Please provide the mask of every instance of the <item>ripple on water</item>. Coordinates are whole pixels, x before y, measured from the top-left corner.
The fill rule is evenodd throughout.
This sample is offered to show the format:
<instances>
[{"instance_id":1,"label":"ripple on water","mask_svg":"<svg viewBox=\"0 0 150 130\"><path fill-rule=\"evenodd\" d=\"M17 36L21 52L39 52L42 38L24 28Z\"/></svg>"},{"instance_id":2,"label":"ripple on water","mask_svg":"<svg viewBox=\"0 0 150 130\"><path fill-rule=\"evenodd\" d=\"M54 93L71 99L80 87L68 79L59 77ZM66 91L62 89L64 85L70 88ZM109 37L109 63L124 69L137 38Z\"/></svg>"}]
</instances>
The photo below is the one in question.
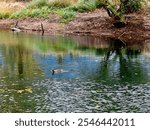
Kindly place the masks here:
<instances>
[{"instance_id":1,"label":"ripple on water","mask_svg":"<svg viewBox=\"0 0 150 130\"><path fill-rule=\"evenodd\" d=\"M35 108L36 112L118 112L122 111L123 112L149 112L150 110L150 101L149 103L150 95L150 83L138 85L139 86L123 86L119 86L119 84L115 84L114 86L110 86L106 84L101 83L97 83L89 80L86 82L87 81L76 79L78 80L68 80L50 79L46 79L42 81L34 81L36 82L32 84L35 90L39 91L38 95L34 95L33 99L37 102ZM41 92L43 91L44 93Z\"/></svg>"},{"instance_id":2,"label":"ripple on water","mask_svg":"<svg viewBox=\"0 0 150 130\"><path fill-rule=\"evenodd\" d=\"M48 78L50 79L38 80L33 81L32 85L33 93L31 94L29 93L17 94L14 85L9 88L4 81L0 82L0 110L4 112L6 111L15 112L150 112L150 83L135 85L124 85L115 84L110 86L105 82L96 82L92 80L79 80L81 79L66 80L52 79ZM8 106L9 103L9 108Z\"/></svg>"}]
</instances>

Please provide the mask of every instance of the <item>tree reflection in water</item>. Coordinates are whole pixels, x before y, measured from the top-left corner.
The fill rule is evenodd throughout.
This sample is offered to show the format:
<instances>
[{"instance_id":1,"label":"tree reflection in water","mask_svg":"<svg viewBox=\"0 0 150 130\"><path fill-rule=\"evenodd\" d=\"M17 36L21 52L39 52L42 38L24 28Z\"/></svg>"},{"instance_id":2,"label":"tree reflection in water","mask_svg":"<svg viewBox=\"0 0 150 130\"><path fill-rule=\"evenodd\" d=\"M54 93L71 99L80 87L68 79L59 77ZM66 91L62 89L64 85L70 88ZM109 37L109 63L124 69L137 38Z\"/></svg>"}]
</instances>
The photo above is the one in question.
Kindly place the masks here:
<instances>
[{"instance_id":1,"label":"tree reflection in water","mask_svg":"<svg viewBox=\"0 0 150 130\"><path fill-rule=\"evenodd\" d=\"M81 112L111 112L115 111L146 112L149 110L149 87L150 79L149 50L145 50L150 46L149 44L127 43L123 43L122 41L111 39L86 36L68 36L64 37L60 36L43 36L23 34L22 33L16 34L5 32L0 32L1 37L0 42L0 112L67 112L74 112L78 110ZM63 73L52 75L49 70L54 69L62 69L66 71ZM141 105L146 103L145 110Z\"/></svg>"},{"instance_id":2,"label":"tree reflection in water","mask_svg":"<svg viewBox=\"0 0 150 130\"><path fill-rule=\"evenodd\" d=\"M142 68L144 67L142 62L139 61L140 54L142 53L142 47L140 46L137 47L139 48L134 48L134 45L133 48L127 44L117 39L118 40L112 40L110 44L109 43L109 48L105 49L100 49L100 48L96 50L98 55L103 55L104 59L100 61L98 71L96 74L95 72L91 73L91 76L90 75L88 76L93 77L93 79L96 79L100 81L102 80L106 80L114 82L116 81L116 82L120 81L120 83L126 82L139 83L146 82L144 81L148 80L148 75L145 75L146 70Z\"/></svg>"}]
</instances>

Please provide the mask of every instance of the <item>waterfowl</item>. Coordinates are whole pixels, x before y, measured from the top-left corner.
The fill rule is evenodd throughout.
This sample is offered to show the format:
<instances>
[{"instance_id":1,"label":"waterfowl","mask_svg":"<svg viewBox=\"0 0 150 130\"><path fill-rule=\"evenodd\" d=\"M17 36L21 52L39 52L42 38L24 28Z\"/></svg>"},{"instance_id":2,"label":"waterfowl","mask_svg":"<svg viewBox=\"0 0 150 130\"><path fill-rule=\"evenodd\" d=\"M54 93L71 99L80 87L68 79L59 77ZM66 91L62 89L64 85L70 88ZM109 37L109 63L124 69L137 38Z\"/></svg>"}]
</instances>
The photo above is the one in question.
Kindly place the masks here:
<instances>
[{"instance_id":1,"label":"waterfowl","mask_svg":"<svg viewBox=\"0 0 150 130\"><path fill-rule=\"evenodd\" d=\"M21 32L22 30L18 28L12 28L10 29L14 32Z\"/></svg>"},{"instance_id":2,"label":"waterfowl","mask_svg":"<svg viewBox=\"0 0 150 130\"><path fill-rule=\"evenodd\" d=\"M54 70L50 70L52 71L52 75L62 73L63 71L63 69L52 69Z\"/></svg>"}]
</instances>

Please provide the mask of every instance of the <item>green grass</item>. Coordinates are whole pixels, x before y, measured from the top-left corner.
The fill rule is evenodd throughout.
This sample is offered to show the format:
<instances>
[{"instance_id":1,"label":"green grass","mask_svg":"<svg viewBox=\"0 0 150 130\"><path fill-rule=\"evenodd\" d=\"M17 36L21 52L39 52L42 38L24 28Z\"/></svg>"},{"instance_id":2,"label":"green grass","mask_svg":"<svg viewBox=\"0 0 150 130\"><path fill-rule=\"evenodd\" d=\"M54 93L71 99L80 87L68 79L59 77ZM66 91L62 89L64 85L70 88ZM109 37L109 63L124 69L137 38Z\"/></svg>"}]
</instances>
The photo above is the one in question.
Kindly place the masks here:
<instances>
[{"instance_id":1,"label":"green grass","mask_svg":"<svg viewBox=\"0 0 150 130\"><path fill-rule=\"evenodd\" d=\"M58 14L61 18L61 22L66 22L64 23L71 21L75 16L77 12L82 12L95 10L100 4L96 1L98 0L90 0L86 2L83 1L85 0L81 0L75 4L73 4L69 1L71 0L57 0L54 2L49 2L46 0L34 0L24 9L19 12L15 13L10 16L10 18L23 18L28 17L37 18L35 17L42 18L48 18L48 16L50 13L54 13Z\"/></svg>"},{"instance_id":2,"label":"green grass","mask_svg":"<svg viewBox=\"0 0 150 130\"><path fill-rule=\"evenodd\" d=\"M68 10L71 10L77 12L82 12L95 10L97 7L96 2L94 0L92 1L93 0L86 2L84 2L83 0L79 2L75 5L68 7Z\"/></svg>"},{"instance_id":3,"label":"green grass","mask_svg":"<svg viewBox=\"0 0 150 130\"><path fill-rule=\"evenodd\" d=\"M35 18L35 17L40 18L46 18L48 15L52 10L47 7L48 6L44 6L41 8L30 9L26 8L24 9L19 12L15 13L10 16L10 18L24 18L28 17Z\"/></svg>"},{"instance_id":4,"label":"green grass","mask_svg":"<svg viewBox=\"0 0 150 130\"><path fill-rule=\"evenodd\" d=\"M67 9L62 9L60 10L56 10L55 13L59 15L61 18L61 22L64 23L68 23L68 22L73 20L76 14L76 12L71 10L70 11Z\"/></svg>"},{"instance_id":5,"label":"green grass","mask_svg":"<svg viewBox=\"0 0 150 130\"><path fill-rule=\"evenodd\" d=\"M10 17L11 15L11 14L7 12L3 13L1 11L0 15L0 19L5 19Z\"/></svg>"},{"instance_id":6,"label":"green grass","mask_svg":"<svg viewBox=\"0 0 150 130\"><path fill-rule=\"evenodd\" d=\"M51 9L51 7L56 8L64 8L70 6L72 4L71 0L56 0L53 2L48 2L48 0L34 0L26 7L29 8L33 9L34 7L34 9L37 8L42 8L44 6L50 7Z\"/></svg>"}]
</instances>

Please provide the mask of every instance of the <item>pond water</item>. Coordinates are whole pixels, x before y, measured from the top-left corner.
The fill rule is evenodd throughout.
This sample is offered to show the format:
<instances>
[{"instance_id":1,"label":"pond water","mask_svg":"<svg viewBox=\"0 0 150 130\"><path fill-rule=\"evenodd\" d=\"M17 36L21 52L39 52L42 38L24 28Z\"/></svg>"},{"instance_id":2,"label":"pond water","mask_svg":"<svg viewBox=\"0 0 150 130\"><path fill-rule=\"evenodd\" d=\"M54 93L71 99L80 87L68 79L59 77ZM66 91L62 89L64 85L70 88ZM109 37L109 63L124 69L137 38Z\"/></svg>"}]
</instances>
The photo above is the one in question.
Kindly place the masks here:
<instances>
[{"instance_id":1,"label":"pond water","mask_svg":"<svg viewBox=\"0 0 150 130\"><path fill-rule=\"evenodd\" d=\"M4 31L0 31L0 112L75 112L150 112L150 44L149 40L137 43L124 43L123 41L110 39L87 36L45 36L30 34L8 32ZM61 70L61 73L52 73L52 70Z\"/></svg>"}]
</instances>

